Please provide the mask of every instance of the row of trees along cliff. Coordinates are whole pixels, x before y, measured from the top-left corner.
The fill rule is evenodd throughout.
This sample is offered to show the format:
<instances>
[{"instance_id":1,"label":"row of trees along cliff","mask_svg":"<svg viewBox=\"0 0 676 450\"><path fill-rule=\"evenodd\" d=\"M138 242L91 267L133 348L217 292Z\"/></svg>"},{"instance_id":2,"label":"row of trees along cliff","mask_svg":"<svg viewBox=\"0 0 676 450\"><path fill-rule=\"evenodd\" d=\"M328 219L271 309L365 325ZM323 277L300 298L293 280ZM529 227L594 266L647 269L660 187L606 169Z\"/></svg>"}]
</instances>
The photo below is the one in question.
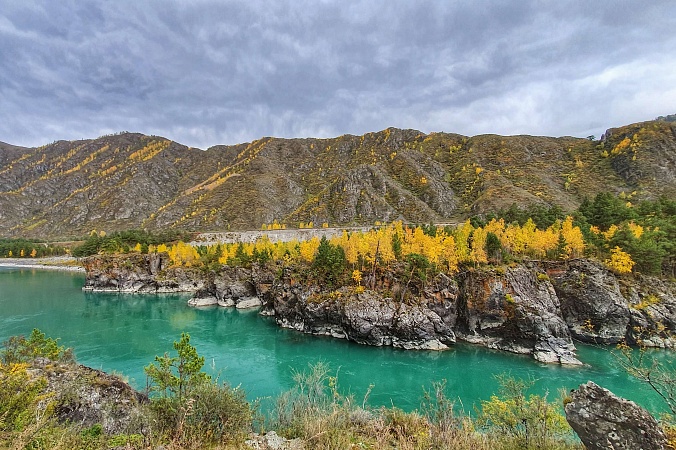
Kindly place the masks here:
<instances>
[{"instance_id":1,"label":"row of trees along cliff","mask_svg":"<svg viewBox=\"0 0 676 450\"><path fill-rule=\"evenodd\" d=\"M168 239L177 235L159 237L150 233L114 233L108 236L93 233L83 245L72 250L74 256L85 256L98 253L167 252L174 265L215 270L219 265L246 266L255 263L265 264L272 261L309 264L330 284L352 280L360 286L364 274L404 262L412 274L423 280L436 271L454 273L462 268L490 264L507 264L527 259L559 260L582 257L590 257L603 261L614 273L625 274L633 272L670 277L676 275L676 201L665 198L632 204L630 196L601 193L592 200L585 200L578 209L569 214L556 207L532 206L524 210L514 206L483 218L475 217L455 227L428 225L408 226L398 222L379 226L364 232L345 232L330 239L313 238L305 241L273 242L264 236L253 243L219 244L194 247L179 241L171 243Z\"/></svg>"}]
</instances>

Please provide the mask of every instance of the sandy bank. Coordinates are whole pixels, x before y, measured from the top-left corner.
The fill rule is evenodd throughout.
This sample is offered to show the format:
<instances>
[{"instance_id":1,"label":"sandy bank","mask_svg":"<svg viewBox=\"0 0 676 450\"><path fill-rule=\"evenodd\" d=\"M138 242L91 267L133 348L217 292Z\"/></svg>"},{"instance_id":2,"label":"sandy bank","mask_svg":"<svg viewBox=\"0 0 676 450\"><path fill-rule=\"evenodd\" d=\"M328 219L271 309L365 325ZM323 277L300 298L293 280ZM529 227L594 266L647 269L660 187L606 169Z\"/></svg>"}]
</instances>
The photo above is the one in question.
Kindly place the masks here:
<instances>
[{"instance_id":1,"label":"sandy bank","mask_svg":"<svg viewBox=\"0 0 676 450\"><path fill-rule=\"evenodd\" d=\"M68 256L54 256L56 257L32 258L0 258L0 267L33 268L37 269L60 270L79 272L84 272L85 270L80 264L77 258Z\"/></svg>"}]
</instances>

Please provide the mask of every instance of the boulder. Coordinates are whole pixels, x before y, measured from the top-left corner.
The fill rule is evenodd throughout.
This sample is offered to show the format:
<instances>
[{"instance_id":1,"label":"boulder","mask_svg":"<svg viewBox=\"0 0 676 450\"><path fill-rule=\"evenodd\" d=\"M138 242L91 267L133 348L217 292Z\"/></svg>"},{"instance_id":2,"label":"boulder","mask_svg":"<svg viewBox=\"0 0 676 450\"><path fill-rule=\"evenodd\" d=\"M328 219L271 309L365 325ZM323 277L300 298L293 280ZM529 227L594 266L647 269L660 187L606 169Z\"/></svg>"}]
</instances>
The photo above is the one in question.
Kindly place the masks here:
<instances>
[{"instance_id":1,"label":"boulder","mask_svg":"<svg viewBox=\"0 0 676 450\"><path fill-rule=\"evenodd\" d=\"M268 433L264 434L253 433L245 443L249 448L261 450L304 450L306 447L301 439L297 438L289 440L280 436L274 431L269 431Z\"/></svg>"},{"instance_id":2,"label":"boulder","mask_svg":"<svg viewBox=\"0 0 676 450\"><path fill-rule=\"evenodd\" d=\"M255 297L251 297L241 298L236 303L236 308L241 309L255 308L261 306L262 304L261 300L257 297L253 296Z\"/></svg>"},{"instance_id":3,"label":"boulder","mask_svg":"<svg viewBox=\"0 0 676 450\"><path fill-rule=\"evenodd\" d=\"M661 450L666 449L667 441L663 432L654 418L643 408L630 401L616 396L608 390L601 387L590 381L571 392L571 399L564 407L567 421L576 432L587 449L592 450Z\"/></svg>"},{"instance_id":4,"label":"boulder","mask_svg":"<svg viewBox=\"0 0 676 450\"><path fill-rule=\"evenodd\" d=\"M188 305L196 307L203 307L217 305L219 300L213 296L195 296L188 300Z\"/></svg>"},{"instance_id":5,"label":"boulder","mask_svg":"<svg viewBox=\"0 0 676 450\"><path fill-rule=\"evenodd\" d=\"M30 366L33 376L43 376L47 381L46 392L55 394L55 415L60 422L66 422L87 428L100 423L105 432L112 435L122 433L137 433L135 419L139 413L139 405L148 402L147 396L136 391L117 377L95 369L71 363L61 363L38 357Z\"/></svg>"}]
</instances>

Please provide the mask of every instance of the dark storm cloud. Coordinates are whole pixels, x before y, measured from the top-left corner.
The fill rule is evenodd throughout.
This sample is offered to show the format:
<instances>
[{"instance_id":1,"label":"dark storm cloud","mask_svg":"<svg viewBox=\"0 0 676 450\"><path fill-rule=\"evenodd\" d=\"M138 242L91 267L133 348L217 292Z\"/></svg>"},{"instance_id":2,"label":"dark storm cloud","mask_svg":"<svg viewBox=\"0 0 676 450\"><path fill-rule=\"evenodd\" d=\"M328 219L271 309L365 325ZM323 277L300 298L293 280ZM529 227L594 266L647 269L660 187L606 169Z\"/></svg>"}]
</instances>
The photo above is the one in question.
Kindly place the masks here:
<instances>
[{"instance_id":1,"label":"dark storm cloud","mask_svg":"<svg viewBox=\"0 0 676 450\"><path fill-rule=\"evenodd\" d=\"M91 1L40 2L0 0L0 140L21 145L39 145L55 139L75 139L123 130L163 135L188 145L204 147L219 143L234 143L266 136L329 136L347 133L359 134L392 126L475 134L480 133L574 135L599 134L603 128L676 112L676 3L670 1L442 2L376 1L349 2L325 1L212 2L208 1Z\"/></svg>"}]
</instances>

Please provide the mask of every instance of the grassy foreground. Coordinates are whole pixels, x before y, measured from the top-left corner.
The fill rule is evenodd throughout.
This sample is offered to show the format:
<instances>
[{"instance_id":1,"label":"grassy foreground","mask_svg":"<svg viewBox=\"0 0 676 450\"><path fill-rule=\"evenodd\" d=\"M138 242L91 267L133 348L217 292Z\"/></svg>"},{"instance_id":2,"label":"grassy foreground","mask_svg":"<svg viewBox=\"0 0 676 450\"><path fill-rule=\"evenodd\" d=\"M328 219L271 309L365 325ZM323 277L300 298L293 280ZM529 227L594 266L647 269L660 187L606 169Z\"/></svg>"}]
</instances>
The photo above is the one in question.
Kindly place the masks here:
<instances>
[{"instance_id":1,"label":"grassy foreground","mask_svg":"<svg viewBox=\"0 0 676 450\"><path fill-rule=\"evenodd\" d=\"M470 413L459 411L447 394L444 381L433 384L421 392L421 407L409 413L396 407L372 407L368 405L368 394L362 399L344 395L339 391L338 381L327 365L320 363L294 374L294 387L276 398L270 411L264 415L247 401L243 390L214 379L202 371L204 360L190 343L190 336L184 333L174 345L175 354L165 353L145 368L150 382L147 401L126 401L125 407L113 406L102 401L96 416L114 417L115 427L110 420L94 423L84 415L77 420L64 420L64 411L74 411L91 398L95 389L104 391L117 382L112 376L85 378L89 384L82 390L83 377L69 350L59 347L56 341L36 330L28 337L15 337L4 343L0 361L0 447L16 449L225 449L250 448L246 443L253 433L273 430L292 441L289 448L332 449L582 449L561 413L561 404L550 402L546 396L526 395L528 383L506 377L501 379L501 390ZM60 379L59 389L54 389L54 379ZM71 380L67 373L76 372Z\"/></svg>"}]
</instances>

